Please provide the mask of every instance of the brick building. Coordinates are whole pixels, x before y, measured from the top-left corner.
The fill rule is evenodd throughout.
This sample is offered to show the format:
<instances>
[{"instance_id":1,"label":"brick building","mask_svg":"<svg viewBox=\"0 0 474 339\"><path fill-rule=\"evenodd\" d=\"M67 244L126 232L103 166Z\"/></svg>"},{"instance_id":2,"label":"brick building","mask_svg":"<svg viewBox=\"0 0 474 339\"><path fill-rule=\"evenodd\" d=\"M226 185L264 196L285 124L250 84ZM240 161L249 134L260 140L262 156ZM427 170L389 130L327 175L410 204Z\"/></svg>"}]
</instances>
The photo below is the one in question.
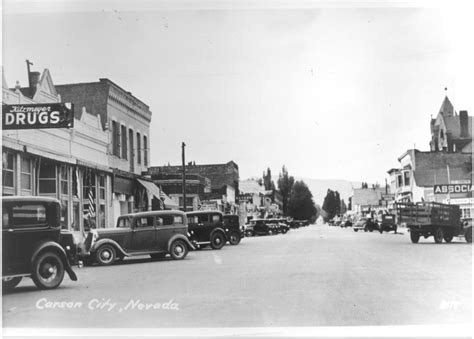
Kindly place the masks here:
<instances>
[{"instance_id":1,"label":"brick building","mask_svg":"<svg viewBox=\"0 0 474 339\"><path fill-rule=\"evenodd\" d=\"M239 169L237 164L230 160L227 164L213 164L197 165L193 162L188 163L186 170L186 175L196 175L202 178L207 178L210 182L210 188L198 194L200 203L196 205L197 197L193 197L193 201L190 200L186 202L186 206L192 206L198 209L202 209L204 205L209 206L213 206L226 212L235 212L236 198L239 191ZM148 172L151 178L155 183L159 183L161 178L172 175L179 177L182 173L182 166L150 166ZM175 194L169 193L163 186L163 191L168 194L172 194L175 199L180 199L180 208L183 208L182 199L182 193L179 193L179 188L183 184L176 182Z\"/></svg>"},{"instance_id":2,"label":"brick building","mask_svg":"<svg viewBox=\"0 0 474 339\"><path fill-rule=\"evenodd\" d=\"M468 111L462 111L458 114L446 96L436 118L431 120L430 127L431 132L430 151L424 152L414 149L408 150L399 157L400 167L389 170L391 186L392 190L395 194L396 201L409 201L413 202L426 201L455 204L460 206L463 217L472 217L474 212L473 207L474 201L472 197L472 117L468 117Z\"/></svg>"}]
</instances>

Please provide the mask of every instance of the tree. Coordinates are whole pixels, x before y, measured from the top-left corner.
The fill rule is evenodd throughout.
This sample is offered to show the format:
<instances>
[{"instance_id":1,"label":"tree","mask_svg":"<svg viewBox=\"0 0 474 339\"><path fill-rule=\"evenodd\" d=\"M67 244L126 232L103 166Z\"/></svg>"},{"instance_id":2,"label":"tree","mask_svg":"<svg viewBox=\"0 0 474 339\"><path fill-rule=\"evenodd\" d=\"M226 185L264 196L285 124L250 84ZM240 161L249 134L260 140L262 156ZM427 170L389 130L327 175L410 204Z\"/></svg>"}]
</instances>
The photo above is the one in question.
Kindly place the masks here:
<instances>
[{"instance_id":1,"label":"tree","mask_svg":"<svg viewBox=\"0 0 474 339\"><path fill-rule=\"evenodd\" d=\"M295 219L300 220L312 220L316 216L317 212L316 207L314 203L312 194L309 189L307 185L302 181L296 181L293 186L290 195L288 203L288 211L289 215Z\"/></svg>"},{"instance_id":2,"label":"tree","mask_svg":"<svg viewBox=\"0 0 474 339\"><path fill-rule=\"evenodd\" d=\"M274 191L275 190L275 186L271 176L271 172L270 168L267 168L267 172L264 171L263 176L263 182L265 190L270 190Z\"/></svg>"},{"instance_id":3,"label":"tree","mask_svg":"<svg viewBox=\"0 0 474 339\"><path fill-rule=\"evenodd\" d=\"M279 178L277 183L278 187L279 190L282 196L283 204L283 211L284 215L288 215L288 203L291 191L295 181L293 176L289 176L288 171L284 165L283 166L282 171L279 175Z\"/></svg>"},{"instance_id":4,"label":"tree","mask_svg":"<svg viewBox=\"0 0 474 339\"><path fill-rule=\"evenodd\" d=\"M322 208L326 213L325 220L326 221L333 219L336 215L340 214L341 210L341 205L339 193L337 191L333 191L329 189L328 188L327 194L324 200Z\"/></svg>"},{"instance_id":5,"label":"tree","mask_svg":"<svg viewBox=\"0 0 474 339\"><path fill-rule=\"evenodd\" d=\"M342 215L346 213L347 211L347 207L345 202L343 198L341 201L340 210L340 212Z\"/></svg>"}]
</instances>

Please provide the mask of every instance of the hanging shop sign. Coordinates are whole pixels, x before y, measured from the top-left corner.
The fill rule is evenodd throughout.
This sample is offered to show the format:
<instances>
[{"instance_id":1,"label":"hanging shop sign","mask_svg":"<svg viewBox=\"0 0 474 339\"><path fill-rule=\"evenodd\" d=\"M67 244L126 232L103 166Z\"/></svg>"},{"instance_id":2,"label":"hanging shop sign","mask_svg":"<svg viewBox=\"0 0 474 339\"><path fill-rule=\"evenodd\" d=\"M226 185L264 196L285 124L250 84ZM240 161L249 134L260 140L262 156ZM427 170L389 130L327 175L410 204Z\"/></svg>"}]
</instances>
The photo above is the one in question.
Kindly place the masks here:
<instances>
[{"instance_id":1,"label":"hanging shop sign","mask_svg":"<svg viewBox=\"0 0 474 339\"><path fill-rule=\"evenodd\" d=\"M459 193L467 193L472 191L472 184L468 183L470 184L460 184L440 185L434 185L434 194L438 194Z\"/></svg>"},{"instance_id":2,"label":"hanging shop sign","mask_svg":"<svg viewBox=\"0 0 474 339\"><path fill-rule=\"evenodd\" d=\"M2 105L2 130L8 130L31 129L60 128L72 128L74 124L74 107L72 103L43 103L39 104L29 104L7 105Z\"/></svg>"}]
</instances>

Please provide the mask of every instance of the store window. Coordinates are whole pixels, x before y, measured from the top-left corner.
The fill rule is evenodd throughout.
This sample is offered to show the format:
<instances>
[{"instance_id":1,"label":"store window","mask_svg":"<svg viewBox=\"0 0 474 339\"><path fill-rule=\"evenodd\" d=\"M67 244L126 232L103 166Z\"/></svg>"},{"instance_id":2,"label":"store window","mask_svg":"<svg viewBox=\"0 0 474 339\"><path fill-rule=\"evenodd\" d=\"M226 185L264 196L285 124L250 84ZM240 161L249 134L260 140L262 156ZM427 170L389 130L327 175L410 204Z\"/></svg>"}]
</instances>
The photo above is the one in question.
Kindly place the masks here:
<instances>
[{"instance_id":1,"label":"store window","mask_svg":"<svg viewBox=\"0 0 474 339\"><path fill-rule=\"evenodd\" d=\"M2 168L2 184L4 188L7 188L14 189L15 187L14 173L15 167L15 157L13 153L7 152L3 152L2 157L3 155Z\"/></svg>"},{"instance_id":2,"label":"store window","mask_svg":"<svg viewBox=\"0 0 474 339\"><path fill-rule=\"evenodd\" d=\"M54 163L43 161L40 166L39 173L39 195L56 195L56 167Z\"/></svg>"},{"instance_id":3,"label":"store window","mask_svg":"<svg viewBox=\"0 0 474 339\"><path fill-rule=\"evenodd\" d=\"M21 185L22 193L26 193L27 195L31 195L32 185L32 163L31 159L27 158L22 158L21 161Z\"/></svg>"},{"instance_id":4,"label":"store window","mask_svg":"<svg viewBox=\"0 0 474 339\"><path fill-rule=\"evenodd\" d=\"M61 207L60 224L62 229L67 229L69 228L68 209L68 200L61 200Z\"/></svg>"},{"instance_id":5,"label":"store window","mask_svg":"<svg viewBox=\"0 0 474 339\"><path fill-rule=\"evenodd\" d=\"M105 228L106 226L106 176L103 174L99 174L98 177L98 182L99 196L98 203L99 201L98 227L101 228Z\"/></svg>"},{"instance_id":6,"label":"store window","mask_svg":"<svg viewBox=\"0 0 474 339\"><path fill-rule=\"evenodd\" d=\"M84 231L88 232L91 229L95 229L97 220L96 219L97 204L96 203L96 175L89 171L85 171L83 178L83 213Z\"/></svg>"}]
</instances>

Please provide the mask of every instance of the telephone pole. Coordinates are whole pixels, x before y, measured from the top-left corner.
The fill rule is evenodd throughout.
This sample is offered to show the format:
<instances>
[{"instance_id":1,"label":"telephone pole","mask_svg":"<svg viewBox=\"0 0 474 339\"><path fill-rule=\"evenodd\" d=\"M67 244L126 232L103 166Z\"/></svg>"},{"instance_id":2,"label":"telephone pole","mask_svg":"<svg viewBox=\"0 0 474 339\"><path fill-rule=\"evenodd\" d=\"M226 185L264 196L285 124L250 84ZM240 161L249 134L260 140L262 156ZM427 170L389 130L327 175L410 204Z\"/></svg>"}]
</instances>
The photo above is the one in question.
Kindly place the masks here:
<instances>
[{"instance_id":1,"label":"telephone pole","mask_svg":"<svg viewBox=\"0 0 474 339\"><path fill-rule=\"evenodd\" d=\"M186 212L186 181L185 174L186 176L185 161L185 146L186 146L184 142L182 142L182 186L183 204L183 211Z\"/></svg>"}]
</instances>

